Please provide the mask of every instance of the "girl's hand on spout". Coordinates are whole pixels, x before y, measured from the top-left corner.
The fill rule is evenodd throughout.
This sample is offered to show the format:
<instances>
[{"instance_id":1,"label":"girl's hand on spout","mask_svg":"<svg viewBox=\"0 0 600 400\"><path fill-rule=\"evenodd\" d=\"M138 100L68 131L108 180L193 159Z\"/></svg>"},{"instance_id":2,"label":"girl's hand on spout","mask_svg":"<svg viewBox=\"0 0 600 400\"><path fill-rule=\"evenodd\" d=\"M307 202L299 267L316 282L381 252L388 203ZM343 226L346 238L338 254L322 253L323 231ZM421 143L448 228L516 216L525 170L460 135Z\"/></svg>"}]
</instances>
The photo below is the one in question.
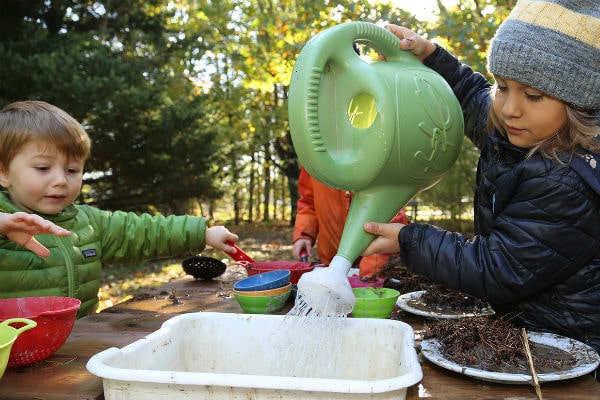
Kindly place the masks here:
<instances>
[{"instance_id":1,"label":"girl's hand on spout","mask_svg":"<svg viewBox=\"0 0 600 400\"><path fill-rule=\"evenodd\" d=\"M376 254L393 254L398 253L400 249L399 240L399 231L406 225L398 223L387 223L385 224L373 222L366 222L363 227L366 232L377 236L365 250L361 255L364 257Z\"/></svg>"}]
</instances>

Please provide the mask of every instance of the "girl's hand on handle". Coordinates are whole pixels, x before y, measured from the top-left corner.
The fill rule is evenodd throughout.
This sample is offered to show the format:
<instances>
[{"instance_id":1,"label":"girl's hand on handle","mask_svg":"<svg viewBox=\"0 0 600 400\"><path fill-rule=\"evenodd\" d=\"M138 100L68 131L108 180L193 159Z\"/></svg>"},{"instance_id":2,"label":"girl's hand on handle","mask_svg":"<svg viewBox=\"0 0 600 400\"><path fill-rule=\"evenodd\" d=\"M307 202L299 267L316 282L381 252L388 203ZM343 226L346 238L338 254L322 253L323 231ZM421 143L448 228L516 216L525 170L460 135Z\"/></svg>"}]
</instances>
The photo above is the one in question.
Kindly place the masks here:
<instances>
[{"instance_id":1,"label":"girl's hand on handle","mask_svg":"<svg viewBox=\"0 0 600 400\"><path fill-rule=\"evenodd\" d=\"M409 51L416 56L418 60L422 62L423 60L434 52L436 48L435 44L425 39L408 29L397 25L390 24L385 26L384 28L392 33L400 39L400 43L399 47L403 50Z\"/></svg>"},{"instance_id":2,"label":"girl's hand on handle","mask_svg":"<svg viewBox=\"0 0 600 400\"><path fill-rule=\"evenodd\" d=\"M301 257L301 253L305 252L310 255L311 253L312 255L312 243L310 239L304 238L302 238L297 240L293 243L293 247L292 251L293 255L293 258L297 260L302 261Z\"/></svg>"},{"instance_id":3,"label":"girl's hand on handle","mask_svg":"<svg viewBox=\"0 0 600 400\"><path fill-rule=\"evenodd\" d=\"M53 234L59 236L70 236L70 232L35 214L30 214L23 212L17 212L12 214L0 213L0 234L4 235L10 240L28 249L34 253L42 257L47 257L51 254L49 250L35 239L34 235L45 234Z\"/></svg>"},{"instance_id":4,"label":"girl's hand on handle","mask_svg":"<svg viewBox=\"0 0 600 400\"><path fill-rule=\"evenodd\" d=\"M377 236L365 250L361 255L364 257L376 254L393 254L398 253L400 249L399 238L399 231L406 225L398 223L387 223L385 224L373 222L366 222L363 227L366 232Z\"/></svg>"},{"instance_id":5,"label":"girl's hand on handle","mask_svg":"<svg viewBox=\"0 0 600 400\"><path fill-rule=\"evenodd\" d=\"M234 253L236 252L235 248L226 243L231 242L236 243L238 240L238 236L232 233L226 228L223 226L214 226L207 229L205 235L205 240L206 244L216 249L222 250L227 253Z\"/></svg>"}]
</instances>

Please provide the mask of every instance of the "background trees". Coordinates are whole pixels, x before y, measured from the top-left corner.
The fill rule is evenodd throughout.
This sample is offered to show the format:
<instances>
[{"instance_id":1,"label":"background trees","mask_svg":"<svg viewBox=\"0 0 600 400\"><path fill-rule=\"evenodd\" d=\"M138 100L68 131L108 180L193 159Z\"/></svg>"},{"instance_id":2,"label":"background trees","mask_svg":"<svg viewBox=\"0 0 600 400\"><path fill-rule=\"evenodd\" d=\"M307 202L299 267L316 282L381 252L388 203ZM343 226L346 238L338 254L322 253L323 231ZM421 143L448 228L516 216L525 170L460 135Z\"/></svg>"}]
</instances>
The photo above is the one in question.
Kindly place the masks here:
<instances>
[{"instance_id":1,"label":"background trees","mask_svg":"<svg viewBox=\"0 0 600 400\"><path fill-rule=\"evenodd\" d=\"M77 0L24 0L0 4L0 106L21 99L42 99L65 109L84 124L94 143L81 201L105 208L169 213L198 212L217 218L258 221L292 220L295 208L298 167L287 124L287 91L294 62L303 44L320 31L339 23L360 20L376 23L389 22L405 25L444 44L480 71L484 71L486 46L495 29L515 1L507 0L487 0L439 1L439 19L419 22L414 16L389 4L350 1L274 0L144 0L108 0L92 2ZM470 207L475 151L467 144L460 161L439 185L420 196L419 203L431 203L458 219Z\"/></svg>"}]
</instances>

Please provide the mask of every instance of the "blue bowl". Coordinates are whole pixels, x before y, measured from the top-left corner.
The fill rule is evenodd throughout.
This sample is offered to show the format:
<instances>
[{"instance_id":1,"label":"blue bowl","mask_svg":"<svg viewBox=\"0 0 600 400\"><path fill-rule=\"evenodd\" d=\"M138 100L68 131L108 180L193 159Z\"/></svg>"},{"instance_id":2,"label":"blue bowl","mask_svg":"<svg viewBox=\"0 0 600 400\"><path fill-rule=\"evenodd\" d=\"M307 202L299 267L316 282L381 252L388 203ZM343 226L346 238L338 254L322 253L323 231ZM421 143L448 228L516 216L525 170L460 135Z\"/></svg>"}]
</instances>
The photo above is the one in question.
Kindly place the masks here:
<instances>
[{"instance_id":1,"label":"blue bowl","mask_svg":"<svg viewBox=\"0 0 600 400\"><path fill-rule=\"evenodd\" d=\"M288 270L275 270L254 275L239 281L234 284L234 289L238 291L248 291L267 290L277 288L288 285L290 281L291 272Z\"/></svg>"}]
</instances>

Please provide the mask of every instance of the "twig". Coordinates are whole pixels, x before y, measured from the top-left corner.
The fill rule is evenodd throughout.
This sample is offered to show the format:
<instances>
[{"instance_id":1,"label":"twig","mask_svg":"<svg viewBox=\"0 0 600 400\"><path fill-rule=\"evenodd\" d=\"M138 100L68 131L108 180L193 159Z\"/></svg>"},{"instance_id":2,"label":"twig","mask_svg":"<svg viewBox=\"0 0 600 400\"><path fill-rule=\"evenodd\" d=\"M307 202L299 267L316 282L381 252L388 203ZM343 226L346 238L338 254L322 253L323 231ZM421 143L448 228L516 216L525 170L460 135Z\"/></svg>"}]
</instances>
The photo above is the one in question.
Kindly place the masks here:
<instances>
[{"instance_id":1,"label":"twig","mask_svg":"<svg viewBox=\"0 0 600 400\"><path fill-rule=\"evenodd\" d=\"M533 381L533 385L537 394L538 400L542 400L542 394L541 389L536 371L534 366L533 359L530 349L526 331L525 328L522 328L521 334L525 351L528 361Z\"/></svg>"}]
</instances>

